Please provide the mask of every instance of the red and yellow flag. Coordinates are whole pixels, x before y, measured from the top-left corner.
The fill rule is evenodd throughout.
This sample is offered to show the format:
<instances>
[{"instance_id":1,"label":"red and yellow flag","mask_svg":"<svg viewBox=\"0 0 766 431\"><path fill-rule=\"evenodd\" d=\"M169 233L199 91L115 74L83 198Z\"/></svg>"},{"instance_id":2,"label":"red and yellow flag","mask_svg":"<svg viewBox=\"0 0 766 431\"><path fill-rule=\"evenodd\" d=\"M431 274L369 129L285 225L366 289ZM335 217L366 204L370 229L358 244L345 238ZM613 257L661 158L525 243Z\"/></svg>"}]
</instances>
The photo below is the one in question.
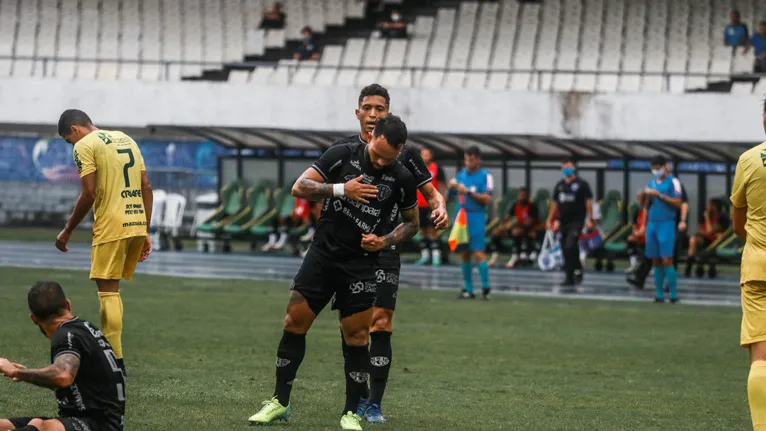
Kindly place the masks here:
<instances>
[{"instance_id":1,"label":"red and yellow flag","mask_svg":"<svg viewBox=\"0 0 766 431\"><path fill-rule=\"evenodd\" d=\"M451 252L462 251L462 249L469 245L469 235L467 223L467 216L464 208L460 208L458 212L450 234L448 242Z\"/></svg>"}]
</instances>

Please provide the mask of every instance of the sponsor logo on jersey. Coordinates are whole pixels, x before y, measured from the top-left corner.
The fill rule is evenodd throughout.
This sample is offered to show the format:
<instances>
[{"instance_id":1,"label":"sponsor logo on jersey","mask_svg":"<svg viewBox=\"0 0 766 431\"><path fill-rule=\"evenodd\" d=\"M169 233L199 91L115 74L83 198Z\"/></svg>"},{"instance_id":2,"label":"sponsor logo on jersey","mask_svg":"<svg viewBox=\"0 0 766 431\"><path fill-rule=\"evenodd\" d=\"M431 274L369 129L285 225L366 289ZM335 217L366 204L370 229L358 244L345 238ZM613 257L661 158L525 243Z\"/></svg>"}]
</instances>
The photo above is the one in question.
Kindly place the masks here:
<instances>
[{"instance_id":1,"label":"sponsor logo on jersey","mask_svg":"<svg viewBox=\"0 0 766 431\"><path fill-rule=\"evenodd\" d=\"M142 197L142 193L141 189L135 189L131 190L125 190L121 192L121 197L125 199L125 198L129 198Z\"/></svg>"},{"instance_id":2,"label":"sponsor logo on jersey","mask_svg":"<svg viewBox=\"0 0 766 431\"><path fill-rule=\"evenodd\" d=\"M351 294L356 294L366 292L375 293L377 285L373 282L368 282L358 281L349 285L349 289Z\"/></svg>"},{"instance_id":3,"label":"sponsor logo on jersey","mask_svg":"<svg viewBox=\"0 0 766 431\"><path fill-rule=\"evenodd\" d=\"M349 164L358 170L361 170L361 166L359 161L357 160L351 160Z\"/></svg>"},{"instance_id":4,"label":"sponsor logo on jersey","mask_svg":"<svg viewBox=\"0 0 766 431\"><path fill-rule=\"evenodd\" d=\"M396 181L394 177L387 175L383 175L382 178L383 181L391 182L395 182Z\"/></svg>"}]
</instances>

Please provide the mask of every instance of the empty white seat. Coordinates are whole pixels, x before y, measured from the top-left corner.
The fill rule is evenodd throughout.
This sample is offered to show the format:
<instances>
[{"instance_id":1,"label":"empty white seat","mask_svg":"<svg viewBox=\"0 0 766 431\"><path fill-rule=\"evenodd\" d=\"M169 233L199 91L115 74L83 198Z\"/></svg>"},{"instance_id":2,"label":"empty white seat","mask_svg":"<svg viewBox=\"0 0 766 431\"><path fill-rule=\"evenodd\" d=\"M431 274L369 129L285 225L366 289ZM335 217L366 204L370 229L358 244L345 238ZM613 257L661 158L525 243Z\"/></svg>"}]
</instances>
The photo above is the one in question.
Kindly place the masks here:
<instances>
[{"instance_id":1,"label":"empty white seat","mask_svg":"<svg viewBox=\"0 0 766 431\"><path fill-rule=\"evenodd\" d=\"M230 70L228 81L235 84L246 84L249 80L250 74L251 72L247 70Z\"/></svg>"},{"instance_id":2,"label":"empty white seat","mask_svg":"<svg viewBox=\"0 0 766 431\"><path fill-rule=\"evenodd\" d=\"M594 73L581 73L574 76L574 91L579 92L591 93L595 91L596 87L597 77Z\"/></svg>"},{"instance_id":3,"label":"empty white seat","mask_svg":"<svg viewBox=\"0 0 766 431\"><path fill-rule=\"evenodd\" d=\"M639 75L622 75L619 80L618 92L640 92L641 78Z\"/></svg>"},{"instance_id":4,"label":"empty white seat","mask_svg":"<svg viewBox=\"0 0 766 431\"><path fill-rule=\"evenodd\" d=\"M596 91L602 93L609 93L616 92L618 88L619 80L619 76L615 74L602 74L597 78L597 82Z\"/></svg>"},{"instance_id":5,"label":"empty white seat","mask_svg":"<svg viewBox=\"0 0 766 431\"><path fill-rule=\"evenodd\" d=\"M511 73L510 78L509 88L512 90L521 91L526 91L530 90L531 78L531 74L526 72L514 72L516 73Z\"/></svg>"},{"instance_id":6,"label":"empty white seat","mask_svg":"<svg viewBox=\"0 0 766 431\"><path fill-rule=\"evenodd\" d=\"M466 77L465 84L466 88L471 89L485 89L487 85L488 77L487 72L468 72Z\"/></svg>"},{"instance_id":7,"label":"empty white seat","mask_svg":"<svg viewBox=\"0 0 766 431\"><path fill-rule=\"evenodd\" d=\"M734 82L732 86L731 93L735 95L748 95L753 93L754 84L750 82Z\"/></svg>"},{"instance_id":8,"label":"empty white seat","mask_svg":"<svg viewBox=\"0 0 766 431\"><path fill-rule=\"evenodd\" d=\"M308 85L312 84L315 75L317 71L317 67L318 63L315 61L301 61L298 65L297 69L293 75L292 84L303 85Z\"/></svg>"},{"instance_id":9,"label":"empty white seat","mask_svg":"<svg viewBox=\"0 0 766 431\"><path fill-rule=\"evenodd\" d=\"M97 77L98 80L112 81L116 80L118 77L119 63L113 62L100 62L98 66Z\"/></svg>"},{"instance_id":10,"label":"empty white seat","mask_svg":"<svg viewBox=\"0 0 766 431\"><path fill-rule=\"evenodd\" d=\"M650 75L652 76L643 76L641 86L641 91L646 92L662 92L665 86L664 82L664 78L661 76Z\"/></svg>"},{"instance_id":11,"label":"empty white seat","mask_svg":"<svg viewBox=\"0 0 766 431\"><path fill-rule=\"evenodd\" d=\"M760 78L760 79L756 84L753 90L753 93L758 95L760 96L761 95L766 94L766 78Z\"/></svg>"},{"instance_id":12,"label":"empty white seat","mask_svg":"<svg viewBox=\"0 0 766 431\"><path fill-rule=\"evenodd\" d=\"M509 78L509 72L489 72L488 88L491 90L505 90L508 88Z\"/></svg>"},{"instance_id":13,"label":"empty white seat","mask_svg":"<svg viewBox=\"0 0 766 431\"><path fill-rule=\"evenodd\" d=\"M265 66L261 66L256 68L253 72L250 77L250 83L253 84L264 85L272 81L272 79L276 72L275 68Z\"/></svg>"},{"instance_id":14,"label":"empty white seat","mask_svg":"<svg viewBox=\"0 0 766 431\"><path fill-rule=\"evenodd\" d=\"M569 92L573 90L575 76L571 73L556 73L553 77L552 90L559 92Z\"/></svg>"}]
</instances>

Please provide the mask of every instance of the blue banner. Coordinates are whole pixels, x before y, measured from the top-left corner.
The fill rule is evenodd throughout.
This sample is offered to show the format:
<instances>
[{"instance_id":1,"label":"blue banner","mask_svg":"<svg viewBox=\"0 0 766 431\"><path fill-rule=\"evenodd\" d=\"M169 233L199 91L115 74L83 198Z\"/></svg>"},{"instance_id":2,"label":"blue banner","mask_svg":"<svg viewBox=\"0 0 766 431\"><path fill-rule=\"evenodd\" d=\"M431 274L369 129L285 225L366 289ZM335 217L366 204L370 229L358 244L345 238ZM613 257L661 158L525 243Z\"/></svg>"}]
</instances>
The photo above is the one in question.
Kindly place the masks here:
<instances>
[{"instance_id":1,"label":"blue banner","mask_svg":"<svg viewBox=\"0 0 766 431\"><path fill-rule=\"evenodd\" d=\"M163 184L156 184L158 188L176 188L182 186L196 188L213 189L217 188L217 158L230 152L214 142L181 141L137 140L141 150L148 173L153 180L156 176ZM0 136L0 181L34 183L75 183L80 180L72 157L73 146L58 138L54 139Z\"/></svg>"}]
</instances>

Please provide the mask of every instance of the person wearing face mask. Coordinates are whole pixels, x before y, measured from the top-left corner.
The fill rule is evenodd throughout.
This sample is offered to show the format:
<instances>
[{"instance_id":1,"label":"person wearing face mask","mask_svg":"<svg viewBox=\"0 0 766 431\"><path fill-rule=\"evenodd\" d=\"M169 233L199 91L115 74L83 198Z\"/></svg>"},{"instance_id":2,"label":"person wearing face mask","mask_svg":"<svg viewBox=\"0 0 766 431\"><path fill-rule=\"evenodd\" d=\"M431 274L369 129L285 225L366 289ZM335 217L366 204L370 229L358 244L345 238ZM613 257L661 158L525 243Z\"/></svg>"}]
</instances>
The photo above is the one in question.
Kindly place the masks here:
<instances>
[{"instance_id":1,"label":"person wearing face mask","mask_svg":"<svg viewBox=\"0 0 766 431\"><path fill-rule=\"evenodd\" d=\"M124 369L116 359L114 350L102 332L95 325L72 314L70 301L66 297L61 286L54 281L42 281L36 283L27 294L31 320L50 341L51 365L40 369L27 368L0 357L0 374L17 381L23 381L40 387L54 390L58 405L58 416L54 418L37 416L0 419L0 431L10 430L41 431L51 430L64 431L98 430L107 431L123 431L125 409L125 382Z\"/></svg>"},{"instance_id":2,"label":"person wearing face mask","mask_svg":"<svg viewBox=\"0 0 766 431\"><path fill-rule=\"evenodd\" d=\"M302 41L298 51L294 55L295 60L304 60L318 61L320 57L319 49L315 42L312 28L308 26L301 29Z\"/></svg>"},{"instance_id":3,"label":"person wearing face mask","mask_svg":"<svg viewBox=\"0 0 766 431\"><path fill-rule=\"evenodd\" d=\"M579 238L584 226L586 218L593 221L592 204L593 196L589 184L577 176L574 161L566 160L561 164L563 179L559 181L553 189L551 205L546 223L546 229L550 230L553 226L554 215L559 212L559 226L566 278L563 285L571 287L582 282L583 270L579 256Z\"/></svg>"},{"instance_id":4,"label":"person wearing face mask","mask_svg":"<svg viewBox=\"0 0 766 431\"><path fill-rule=\"evenodd\" d=\"M389 38L407 38L407 24L401 14L397 9L393 9L388 20L379 24L379 27L383 36Z\"/></svg>"},{"instance_id":5,"label":"person wearing face mask","mask_svg":"<svg viewBox=\"0 0 766 431\"><path fill-rule=\"evenodd\" d=\"M657 156L652 159L651 164L652 173L654 177L644 190L645 204L649 208L645 213L645 220L641 233L645 234L646 241L645 256L651 259L654 267L655 294L655 302L664 302L664 285L667 280L670 302L674 303L678 301L676 286L676 270L672 263L675 252L676 222L677 214L682 204L680 182L672 176L666 166L667 162L663 156Z\"/></svg>"}]
</instances>

